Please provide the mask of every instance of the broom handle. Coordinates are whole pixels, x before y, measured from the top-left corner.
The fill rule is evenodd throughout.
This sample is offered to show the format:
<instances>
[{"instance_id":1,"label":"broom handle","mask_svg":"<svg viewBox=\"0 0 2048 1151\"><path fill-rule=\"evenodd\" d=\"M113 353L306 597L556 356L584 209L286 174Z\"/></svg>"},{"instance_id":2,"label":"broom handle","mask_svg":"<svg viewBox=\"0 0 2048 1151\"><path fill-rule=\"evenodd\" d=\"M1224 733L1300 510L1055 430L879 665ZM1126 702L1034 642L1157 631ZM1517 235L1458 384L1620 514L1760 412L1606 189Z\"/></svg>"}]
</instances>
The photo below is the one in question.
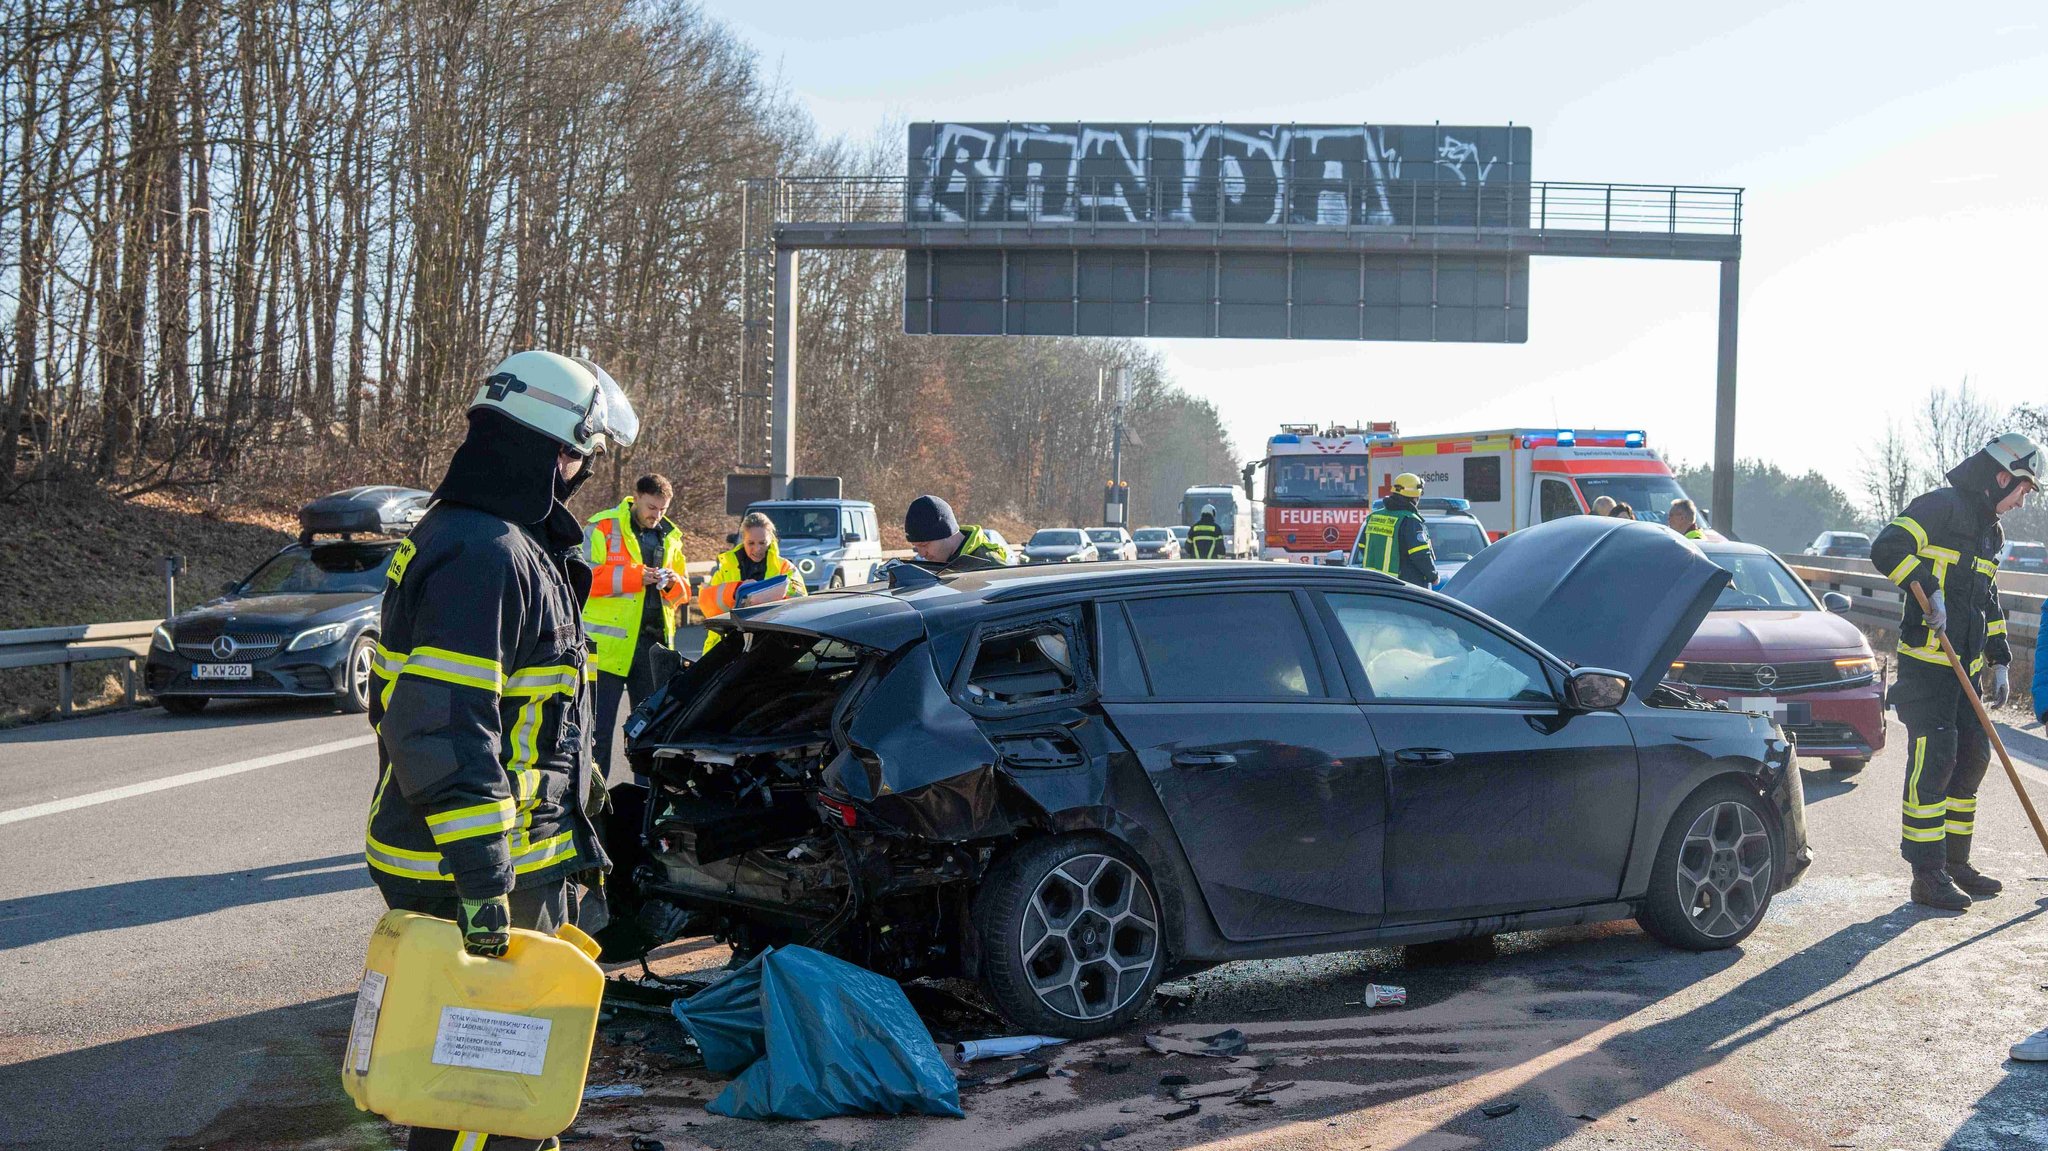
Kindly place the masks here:
<instances>
[{"instance_id":1,"label":"broom handle","mask_svg":"<svg viewBox=\"0 0 2048 1151\"><path fill-rule=\"evenodd\" d=\"M2048 831L2035 808L1983 702L1943 630L1936 630L1935 635L1982 726L1994 748L2044 851L2048 853ZM1923 618L1931 612L1931 606L1923 589L1917 584L1907 584L1923 612Z\"/></svg>"}]
</instances>

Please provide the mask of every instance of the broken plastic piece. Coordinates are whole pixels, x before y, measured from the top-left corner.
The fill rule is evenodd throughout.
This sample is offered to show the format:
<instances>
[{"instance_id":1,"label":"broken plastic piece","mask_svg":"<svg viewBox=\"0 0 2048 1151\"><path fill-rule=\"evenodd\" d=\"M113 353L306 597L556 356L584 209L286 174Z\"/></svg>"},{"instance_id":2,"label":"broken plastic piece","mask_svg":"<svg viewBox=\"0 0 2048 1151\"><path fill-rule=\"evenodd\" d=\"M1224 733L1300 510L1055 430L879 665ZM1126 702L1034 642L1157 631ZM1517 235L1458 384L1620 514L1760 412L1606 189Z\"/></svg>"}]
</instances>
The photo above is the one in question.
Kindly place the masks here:
<instances>
[{"instance_id":1,"label":"broken plastic piece","mask_svg":"<svg viewBox=\"0 0 2048 1151\"><path fill-rule=\"evenodd\" d=\"M1171 1121L1193 1116L1201 1111L1201 1104L1197 1101L1188 1103L1184 1106L1162 1113L1157 1117L1163 1121Z\"/></svg>"},{"instance_id":2,"label":"broken plastic piece","mask_svg":"<svg viewBox=\"0 0 2048 1151\"><path fill-rule=\"evenodd\" d=\"M1482 1113L1489 1118L1499 1118L1519 1110L1519 1103L1507 1102L1485 1105L1481 1107Z\"/></svg>"},{"instance_id":3,"label":"broken plastic piece","mask_svg":"<svg viewBox=\"0 0 2048 1151\"><path fill-rule=\"evenodd\" d=\"M1004 1084L1012 1084L1048 1078L1049 1066L1043 1063L1027 1063L999 1081Z\"/></svg>"},{"instance_id":4,"label":"broken plastic piece","mask_svg":"<svg viewBox=\"0 0 2048 1151\"><path fill-rule=\"evenodd\" d=\"M1003 1058L1021 1055L1047 1047L1055 1046L1065 1043L1064 1039L1038 1035L1024 1035L965 1041L959 1044L958 1059L960 1063L965 1064L984 1059Z\"/></svg>"},{"instance_id":5,"label":"broken plastic piece","mask_svg":"<svg viewBox=\"0 0 2048 1151\"><path fill-rule=\"evenodd\" d=\"M599 1100L623 1098L634 1098L644 1096L645 1092L641 1085L621 1083L586 1087L582 1096L584 1102Z\"/></svg>"},{"instance_id":6,"label":"broken plastic piece","mask_svg":"<svg viewBox=\"0 0 2048 1151\"><path fill-rule=\"evenodd\" d=\"M1146 1035L1144 1041L1149 1049L1161 1054L1178 1054L1214 1058L1233 1058L1244 1053L1249 1045L1245 1036L1237 1029L1230 1029L1193 1041L1156 1033Z\"/></svg>"}]
</instances>

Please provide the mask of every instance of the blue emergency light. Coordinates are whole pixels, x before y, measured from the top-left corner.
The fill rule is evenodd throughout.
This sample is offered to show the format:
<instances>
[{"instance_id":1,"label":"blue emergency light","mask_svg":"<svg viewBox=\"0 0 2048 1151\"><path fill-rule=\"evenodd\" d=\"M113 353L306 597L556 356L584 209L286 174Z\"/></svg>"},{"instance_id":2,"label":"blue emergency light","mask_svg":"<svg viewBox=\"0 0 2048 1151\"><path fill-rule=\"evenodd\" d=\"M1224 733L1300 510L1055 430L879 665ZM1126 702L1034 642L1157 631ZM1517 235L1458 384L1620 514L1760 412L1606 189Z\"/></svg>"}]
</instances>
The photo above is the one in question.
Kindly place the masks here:
<instances>
[{"instance_id":1,"label":"blue emergency light","mask_svg":"<svg viewBox=\"0 0 2048 1151\"><path fill-rule=\"evenodd\" d=\"M1559 448L1569 448L1575 446L1575 433L1568 429L1561 429L1556 433L1555 442Z\"/></svg>"}]
</instances>

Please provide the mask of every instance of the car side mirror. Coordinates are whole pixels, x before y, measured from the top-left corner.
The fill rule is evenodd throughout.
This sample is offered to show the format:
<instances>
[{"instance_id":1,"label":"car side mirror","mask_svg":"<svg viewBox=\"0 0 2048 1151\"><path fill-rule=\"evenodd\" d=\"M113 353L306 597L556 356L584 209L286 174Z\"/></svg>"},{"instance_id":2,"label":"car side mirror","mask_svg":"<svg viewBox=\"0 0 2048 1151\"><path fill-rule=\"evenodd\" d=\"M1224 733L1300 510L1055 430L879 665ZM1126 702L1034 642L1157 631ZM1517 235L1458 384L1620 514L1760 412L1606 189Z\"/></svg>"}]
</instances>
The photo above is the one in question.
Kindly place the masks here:
<instances>
[{"instance_id":1,"label":"car side mirror","mask_svg":"<svg viewBox=\"0 0 2048 1151\"><path fill-rule=\"evenodd\" d=\"M1620 706L1625 700L1632 684L1628 676L1611 670L1591 668L1578 668L1569 673L1565 683L1565 703L1574 711L1589 711L1611 710Z\"/></svg>"},{"instance_id":2,"label":"car side mirror","mask_svg":"<svg viewBox=\"0 0 2048 1151\"><path fill-rule=\"evenodd\" d=\"M1847 614L1853 606L1852 601L1848 595L1838 592L1827 592L1822 595L1822 604L1825 611L1836 614Z\"/></svg>"},{"instance_id":3,"label":"car side mirror","mask_svg":"<svg viewBox=\"0 0 2048 1151\"><path fill-rule=\"evenodd\" d=\"M853 544L864 542L864 537L857 531L848 531L843 536L843 542L847 544Z\"/></svg>"},{"instance_id":4,"label":"car side mirror","mask_svg":"<svg viewBox=\"0 0 2048 1151\"><path fill-rule=\"evenodd\" d=\"M729 533L725 536L725 540L728 546L733 546L738 544L739 536L737 532Z\"/></svg>"}]
</instances>

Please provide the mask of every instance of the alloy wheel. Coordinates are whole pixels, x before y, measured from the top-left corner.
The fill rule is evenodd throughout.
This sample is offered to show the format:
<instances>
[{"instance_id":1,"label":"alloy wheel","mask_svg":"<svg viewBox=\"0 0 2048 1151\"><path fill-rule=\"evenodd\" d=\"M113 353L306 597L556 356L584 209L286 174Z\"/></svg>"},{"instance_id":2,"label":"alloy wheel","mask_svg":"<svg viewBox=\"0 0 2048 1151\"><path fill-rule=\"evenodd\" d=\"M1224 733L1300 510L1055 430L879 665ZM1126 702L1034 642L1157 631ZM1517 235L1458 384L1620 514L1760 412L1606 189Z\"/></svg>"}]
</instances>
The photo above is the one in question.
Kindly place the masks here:
<instances>
[{"instance_id":1,"label":"alloy wheel","mask_svg":"<svg viewBox=\"0 0 2048 1151\"><path fill-rule=\"evenodd\" d=\"M1760 817L1750 805L1726 800L1706 808L1692 823L1680 848L1676 871L1680 901L1698 931L1711 938L1726 938L1740 933L1760 914L1770 895L1773 864L1771 838Z\"/></svg>"},{"instance_id":2,"label":"alloy wheel","mask_svg":"<svg viewBox=\"0 0 2048 1151\"><path fill-rule=\"evenodd\" d=\"M373 660L373 648L367 644L359 644L351 656L349 668L349 683L351 692L357 701L364 702L368 701Z\"/></svg>"},{"instance_id":3,"label":"alloy wheel","mask_svg":"<svg viewBox=\"0 0 2048 1151\"><path fill-rule=\"evenodd\" d=\"M1156 907L1147 885L1130 865L1109 855L1089 854L1069 859L1043 877L1023 910L1019 940L1027 978L1034 994L1048 1009L1068 1018L1087 1021L1111 1015L1126 1005L1144 986L1160 955Z\"/></svg>"}]
</instances>

